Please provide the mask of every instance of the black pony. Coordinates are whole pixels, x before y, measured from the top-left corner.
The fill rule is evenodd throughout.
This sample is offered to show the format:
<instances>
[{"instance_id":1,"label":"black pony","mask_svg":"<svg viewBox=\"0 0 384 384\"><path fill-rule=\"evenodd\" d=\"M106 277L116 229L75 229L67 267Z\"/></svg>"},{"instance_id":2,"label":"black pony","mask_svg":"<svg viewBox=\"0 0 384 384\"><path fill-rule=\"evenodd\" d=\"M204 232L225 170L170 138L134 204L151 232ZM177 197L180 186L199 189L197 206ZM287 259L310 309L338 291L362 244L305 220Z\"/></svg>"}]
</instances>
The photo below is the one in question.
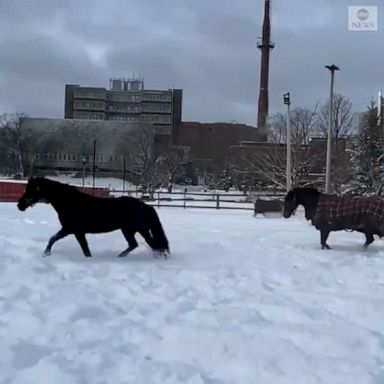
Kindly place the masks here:
<instances>
[{"instance_id":1,"label":"black pony","mask_svg":"<svg viewBox=\"0 0 384 384\"><path fill-rule=\"evenodd\" d=\"M384 201L380 198L375 196L369 197L340 197L333 195L323 194L314 188L295 188L288 192L285 198L283 214L284 218L289 218L299 205L303 206L305 210L305 218L311 221L314 226L320 231L321 237L321 245L323 249L330 249L330 247L326 242L331 231L346 230L354 230L364 233L366 237L365 248L374 241L375 234L381 237L384 235Z\"/></svg>"},{"instance_id":2,"label":"black pony","mask_svg":"<svg viewBox=\"0 0 384 384\"><path fill-rule=\"evenodd\" d=\"M62 227L55 235L51 237L43 254L48 256L54 243L68 235L73 234L79 243L85 256L90 257L91 255L85 235L87 233L102 233L120 229L128 242L129 247L118 255L123 257L139 246L134 236L136 232L140 233L151 248L162 257L168 258L169 252L169 245L158 216L154 208L137 199L130 197L108 198L95 197L81 192L75 187L44 178L31 178L28 182L24 193L18 203L19 210L23 211L40 201L50 203L57 212Z\"/></svg>"}]
</instances>

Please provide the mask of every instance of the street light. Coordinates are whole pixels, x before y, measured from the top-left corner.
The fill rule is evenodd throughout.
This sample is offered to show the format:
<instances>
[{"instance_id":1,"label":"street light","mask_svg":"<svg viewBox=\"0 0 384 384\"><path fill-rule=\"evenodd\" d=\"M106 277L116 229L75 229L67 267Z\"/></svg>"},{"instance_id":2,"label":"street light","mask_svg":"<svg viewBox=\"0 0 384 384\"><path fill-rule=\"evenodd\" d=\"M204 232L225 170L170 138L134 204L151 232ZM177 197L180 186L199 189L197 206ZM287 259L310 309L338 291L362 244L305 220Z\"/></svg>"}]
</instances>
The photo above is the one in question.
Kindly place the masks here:
<instances>
[{"instance_id":1,"label":"street light","mask_svg":"<svg viewBox=\"0 0 384 384\"><path fill-rule=\"evenodd\" d=\"M86 167L87 159L84 155L82 158L83 171L82 184L83 188L85 184L85 177Z\"/></svg>"},{"instance_id":2,"label":"street light","mask_svg":"<svg viewBox=\"0 0 384 384\"><path fill-rule=\"evenodd\" d=\"M291 137L290 116L290 92L283 94L283 100L285 105L287 105L287 120L286 124L287 126L287 144L286 163L286 187L288 192L291 188L292 179L291 174Z\"/></svg>"},{"instance_id":3,"label":"street light","mask_svg":"<svg viewBox=\"0 0 384 384\"><path fill-rule=\"evenodd\" d=\"M333 64L331 65L326 65L325 68L329 69L331 73L330 95L329 106L329 120L327 138L327 145L326 168L326 174L325 187L326 193L330 193L330 185L331 187L330 179L331 157L331 148L332 136L333 114L333 95L334 77L334 73L336 70L340 70L340 68Z\"/></svg>"},{"instance_id":4,"label":"street light","mask_svg":"<svg viewBox=\"0 0 384 384\"><path fill-rule=\"evenodd\" d=\"M382 122L383 108L383 103L384 99L382 95L382 91L380 90L378 94L377 112L377 126L380 127Z\"/></svg>"}]
</instances>

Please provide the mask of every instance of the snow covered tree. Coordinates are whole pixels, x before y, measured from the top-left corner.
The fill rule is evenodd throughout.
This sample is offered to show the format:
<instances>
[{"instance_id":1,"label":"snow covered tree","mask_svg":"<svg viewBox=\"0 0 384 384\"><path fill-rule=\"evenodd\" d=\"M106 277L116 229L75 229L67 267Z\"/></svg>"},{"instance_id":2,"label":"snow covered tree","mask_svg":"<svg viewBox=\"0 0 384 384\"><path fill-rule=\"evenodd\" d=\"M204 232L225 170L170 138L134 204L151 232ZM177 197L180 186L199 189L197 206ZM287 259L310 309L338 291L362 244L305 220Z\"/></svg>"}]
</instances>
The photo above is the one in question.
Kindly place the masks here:
<instances>
[{"instance_id":1,"label":"snow covered tree","mask_svg":"<svg viewBox=\"0 0 384 384\"><path fill-rule=\"evenodd\" d=\"M383 128L376 125L376 108L371 103L368 112L361 114L358 134L354 143L352 150L352 162L353 167L351 180L347 192L352 194L367 195L378 195L384 197L384 147Z\"/></svg>"}]
</instances>

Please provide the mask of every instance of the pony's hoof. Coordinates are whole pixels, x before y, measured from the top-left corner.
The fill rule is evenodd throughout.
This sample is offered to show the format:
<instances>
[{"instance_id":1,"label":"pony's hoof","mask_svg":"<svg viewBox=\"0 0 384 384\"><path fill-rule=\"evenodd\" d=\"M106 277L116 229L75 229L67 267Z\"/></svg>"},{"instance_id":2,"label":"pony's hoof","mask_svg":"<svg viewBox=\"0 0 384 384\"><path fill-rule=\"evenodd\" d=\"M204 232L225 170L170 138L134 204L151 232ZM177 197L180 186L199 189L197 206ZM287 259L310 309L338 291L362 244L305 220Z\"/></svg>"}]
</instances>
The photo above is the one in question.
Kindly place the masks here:
<instances>
[{"instance_id":1,"label":"pony's hoof","mask_svg":"<svg viewBox=\"0 0 384 384\"><path fill-rule=\"evenodd\" d=\"M90 254L84 254L84 256L88 258L93 256Z\"/></svg>"},{"instance_id":2,"label":"pony's hoof","mask_svg":"<svg viewBox=\"0 0 384 384\"><path fill-rule=\"evenodd\" d=\"M49 251L44 251L42 255L42 257L46 257L51 255L51 252Z\"/></svg>"},{"instance_id":3,"label":"pony's hoof","mask_svg":"<svg viewBox=\"0 0 384 384\"><path fill-rule=\"evenodd\" d=\"M170 255L169 251L165 250L166 251L154 251L153 254L154 258L160 259L164 259L167 260L170 256Z\"/></svg>"},{"instance_id":4,"label":"pony's hoof","mask_svg":"<svg viewBox=\"0 0 384 384\"><path fill-rule=\"evenodd\" d=\"M322 249L326 249L329 250L332 248L327 244L323 245L322 244Z\"/></svg>"}]
</instances>

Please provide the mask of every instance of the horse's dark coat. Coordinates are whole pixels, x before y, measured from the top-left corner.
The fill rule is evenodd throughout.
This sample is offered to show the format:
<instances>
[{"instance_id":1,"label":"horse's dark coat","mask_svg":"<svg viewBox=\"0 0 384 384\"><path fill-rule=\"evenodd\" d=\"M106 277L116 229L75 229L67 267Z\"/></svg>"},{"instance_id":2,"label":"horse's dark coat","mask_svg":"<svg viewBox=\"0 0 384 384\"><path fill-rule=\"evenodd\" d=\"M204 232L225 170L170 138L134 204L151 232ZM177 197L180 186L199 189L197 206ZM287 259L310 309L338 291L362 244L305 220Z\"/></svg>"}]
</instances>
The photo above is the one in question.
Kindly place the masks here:
<instances>
[{"instance_id":1,"label":"horse's dark coat","mask_svg":"<svg viewBox=\"0 0 384 384\"><path fill-rule=\"evenodd\" d=\"M384 201L380 198L376 196L368 197L341 197L323 194L313 188L295 188L287 193L284 204L284 217L287 218L295 211L298 205L303 205L305 209L305 216L307 220L311 220L312 224L320 231L322 248L330 248L326 241L330 232L349 229L365 233L366 239L365 245L366 247L374 241L373 235L379 235L381 238L384 234Z\"/></svg>"},{"instance_id":2,"label":"horse's dark coat","mask_svg":"<svg viewBox=\"0 0 384 384\"><path fill-rule=\"evenodd\" d=\"M169 251L168 242L155 209L141 201L132 197L104 198L96 197L80 192L77 188L44 178L32 178L28 182L25 192L18 202L18 208L23 211L37 202L42 201L50 203L57 212L62 229L50 239L44 254L49 254L52 246L56 241L70 234L74 234L80 245L85 256L91 256L85 236L86 233L99 233L108 232L120 229L130 246L118 256L125 256L139 245L134 236L136 232L140 233L151 248L166 257Z\"/></svg>"}]
</instances>

